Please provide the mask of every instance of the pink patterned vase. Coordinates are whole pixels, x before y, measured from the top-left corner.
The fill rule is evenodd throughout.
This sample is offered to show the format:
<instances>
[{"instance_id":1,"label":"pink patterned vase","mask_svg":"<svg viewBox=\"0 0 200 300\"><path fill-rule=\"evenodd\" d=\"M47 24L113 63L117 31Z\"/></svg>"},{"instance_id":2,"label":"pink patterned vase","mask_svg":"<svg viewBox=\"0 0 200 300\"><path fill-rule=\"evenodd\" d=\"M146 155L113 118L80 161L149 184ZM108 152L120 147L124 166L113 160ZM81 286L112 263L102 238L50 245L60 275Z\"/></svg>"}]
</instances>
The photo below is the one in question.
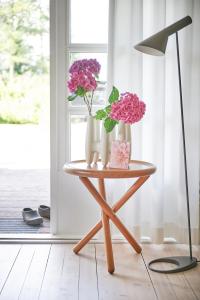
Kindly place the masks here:
<instances>
[{"instance_id":1,"label":"pink patterned vase","mask_svg":"<svg viewBox=\"0 0 200 300\"><path fill-rule=\"evenodd\" d=\"M111 145L111 151L109 167L112 168L127 169L129 168L130 152L131 148L130 146L130 142L115 140L117 141L113 141Z\"/></svg>"}]
</instances>

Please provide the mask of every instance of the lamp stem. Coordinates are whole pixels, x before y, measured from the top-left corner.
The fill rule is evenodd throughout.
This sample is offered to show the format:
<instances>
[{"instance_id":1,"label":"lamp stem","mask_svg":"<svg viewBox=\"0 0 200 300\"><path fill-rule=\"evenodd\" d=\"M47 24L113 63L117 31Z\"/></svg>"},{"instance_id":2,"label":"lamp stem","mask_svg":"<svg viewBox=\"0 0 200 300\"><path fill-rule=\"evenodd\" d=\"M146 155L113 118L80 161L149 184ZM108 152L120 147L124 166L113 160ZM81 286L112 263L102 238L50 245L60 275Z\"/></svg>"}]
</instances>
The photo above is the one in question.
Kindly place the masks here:
<instances>
[{"instance_id":1,"label":"lamp stem","mask_svg":"<svg viewBox=\"0 0 200 300\"><path fill-rule=\"evenodd\" d=\"M176 32L176 39L177 57L178 69L179 87L180 100L181 118L182 132L183 144L184 162L185 177L186 191L187 209L188 228L189 244L190 257L192 260L192 251L191 232L190 213L189 198L188 178L187 170L187 166L186 147L185 137L184 118L183 106L182 89L181 77L180 64L179 45L178 36L178 32Z\"/></svg>"}]
</instances>

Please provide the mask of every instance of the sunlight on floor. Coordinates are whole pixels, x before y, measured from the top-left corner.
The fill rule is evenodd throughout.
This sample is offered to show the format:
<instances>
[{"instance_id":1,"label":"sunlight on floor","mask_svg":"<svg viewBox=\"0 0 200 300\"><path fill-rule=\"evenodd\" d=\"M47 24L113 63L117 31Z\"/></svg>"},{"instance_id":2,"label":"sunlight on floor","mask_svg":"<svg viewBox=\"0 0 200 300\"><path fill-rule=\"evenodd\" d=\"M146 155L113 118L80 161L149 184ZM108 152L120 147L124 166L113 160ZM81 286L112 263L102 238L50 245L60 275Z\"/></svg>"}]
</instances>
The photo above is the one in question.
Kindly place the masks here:
<instances>
[{"instance_id":1,"label":"sunlight on floor","mask_svg":"<svg viewBox=\"0 0 200 300\"><path fill-rule=\"evenodd\" d=\"M0 168L19 169L49 169L50 165L50 141L49 130L48 126L42 125L21 125L1 124L0 127L1 144L0 149Z\"/></svg>"}]
</instances>

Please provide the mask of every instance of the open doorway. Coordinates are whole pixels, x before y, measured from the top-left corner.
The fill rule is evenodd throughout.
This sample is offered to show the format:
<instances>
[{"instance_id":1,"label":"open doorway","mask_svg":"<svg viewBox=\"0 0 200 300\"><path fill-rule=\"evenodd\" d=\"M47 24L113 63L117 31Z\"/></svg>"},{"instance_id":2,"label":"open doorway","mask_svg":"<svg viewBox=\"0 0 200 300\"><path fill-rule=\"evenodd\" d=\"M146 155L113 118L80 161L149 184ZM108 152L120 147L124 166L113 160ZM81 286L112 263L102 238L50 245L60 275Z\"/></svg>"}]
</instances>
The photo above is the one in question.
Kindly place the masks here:
<instances>
[{"instance_id":1,"label":"open doorway","mask_svg":"<svg viewBox=\"0 0 200 300\"><path fill-rule=\"evenodd\" d=\"M0 39L0 234L35 233L49 233L49 218L43 218L43 222L39 225L35 226L31 225L24 221L22 214L24 208L29 208L37 212L39 207L42 205L50 207L50 144L49 137L50 133L49 90L49 5L48 1L38 0L2 0L0 3L0 24L1 28Z\"/></svg>"}]
</instances>

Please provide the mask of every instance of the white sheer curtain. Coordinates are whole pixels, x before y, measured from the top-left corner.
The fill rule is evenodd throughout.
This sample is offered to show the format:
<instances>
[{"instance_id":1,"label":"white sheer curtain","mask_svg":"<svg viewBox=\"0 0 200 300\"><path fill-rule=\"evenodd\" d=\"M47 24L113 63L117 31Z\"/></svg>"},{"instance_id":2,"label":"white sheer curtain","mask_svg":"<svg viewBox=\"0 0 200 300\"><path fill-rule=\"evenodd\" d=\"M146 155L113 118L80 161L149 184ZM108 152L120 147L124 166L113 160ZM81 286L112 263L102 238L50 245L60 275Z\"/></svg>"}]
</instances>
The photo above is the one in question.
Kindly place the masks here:
<instances>
[{"instance_id":1,"label":"white sheer curtain","mask_svg":"<svg viewBox=\"0 0 200 300\"><path fill-rule=\"evenodd\" d=\"M167 238L173 238L179 242L188 242L183 155L180 115L175 34L170 37L167 46L166 55L162 57L143 55L132 47L138 42L162 29L166 26L189 14L193 18L193 23L179 32L179 37L183 95L186 132L190 201L193 244L199 242L199 166L200 132L199 128L200 98L200 0L125 0L111 1L111 13L109 47L109 71L108 79L109 85L115 84L122 92L129 91L136 93L146 102L147 108L145 118L139 123L132 126L132 133L133 149L132 158L153 162L157 167L157 171L144 185L121 211L120 215L128 227L139 239L161 243ZM112 180L107 185L110 202L115 202L130 184L131 180L125 180L121 183ZM117 234L114 228L112 233Z\"/></svg>"}]
</instances>

